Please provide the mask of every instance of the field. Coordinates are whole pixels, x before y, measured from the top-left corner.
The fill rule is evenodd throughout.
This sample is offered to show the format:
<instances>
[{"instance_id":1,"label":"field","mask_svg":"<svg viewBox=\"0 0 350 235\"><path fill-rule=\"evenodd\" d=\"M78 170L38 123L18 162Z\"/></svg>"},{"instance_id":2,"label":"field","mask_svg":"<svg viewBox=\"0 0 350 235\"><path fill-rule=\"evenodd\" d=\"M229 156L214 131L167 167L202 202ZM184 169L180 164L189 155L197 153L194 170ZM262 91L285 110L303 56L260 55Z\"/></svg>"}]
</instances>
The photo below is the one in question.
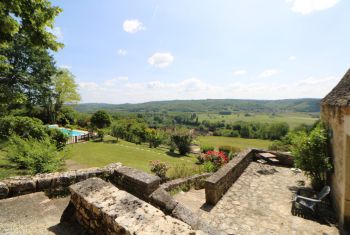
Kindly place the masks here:
<instances>
[{"instance_id":1,"label":"field","mask_svg":"<svg viewBox=\"0 0 350 235\"><path fill-rule=\"evenodd\" d=\"M268 123L281 122L285 122L289 124L290 128L293 128L301 124L313 124L318 119L314 117L319 114L311 113L280 113L273 115L266 113L249 113L246 117L245 113L241 113L228 115L221 115L213 113L198 113L199 121L207 120L211 122L215 122L225 120L226 123L232 123L238 121L255 122Z\"/></svg>"},{"instance_id":2,"label":"field","mask_svg":"<svg viewBox=\"0 0 350 235\"><path fill-rule=\"evenodd\" d=\"M249 148L256 148L267 149L267 148L272 142L268 140L252 139L237 138L233 137L212 136L199 136L198 141L201 145L218 147L219 146L227 145L232 146L238 148L242 150Z\"/></svg>"},{"instance_id":3,"label":"field","mask_svg":"<svg viewBox=\"0 0 350 235\"><path fill-rule=\"evenodd\" d=\"M124 165L136 168L144 171L149 172L149 162L153 160L158 160L166 162L170 165L173 165L181 163L194 164L196 160L196 157L191 155L187 156L182 156L175 154L168 153L168 150L164 148L151 149L146 145L138 145L121 140L117 143L112 142L112 137L109 137L108 141L102 142L93 142L81 143L72 145L72 157L70 160L86 167L103 166L113 162L120 162Z\"/></svg>"}]
</instances>

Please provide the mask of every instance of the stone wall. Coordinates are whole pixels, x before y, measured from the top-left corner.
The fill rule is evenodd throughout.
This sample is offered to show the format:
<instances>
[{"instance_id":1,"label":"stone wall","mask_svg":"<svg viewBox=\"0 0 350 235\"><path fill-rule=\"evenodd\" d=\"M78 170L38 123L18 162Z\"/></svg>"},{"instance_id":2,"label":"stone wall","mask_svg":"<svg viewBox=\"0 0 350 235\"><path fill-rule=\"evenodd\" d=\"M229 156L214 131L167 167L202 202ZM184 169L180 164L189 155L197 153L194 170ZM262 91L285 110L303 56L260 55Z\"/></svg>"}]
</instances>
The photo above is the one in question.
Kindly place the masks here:
<instances>
[{"instance_id":1,"label":"stone wall","mask_svg":"<svg viewBox=\"0 0 350 235\"><path fill-rule=\"evenodd\" d=\"M194 187L196 189L200 189L204 188L204 185L205 179L212 175L212 173L206 173L202 174L198 174L185 178L181 178L172 180L161 185L161 186L164 190L168 192L175 189L180 188L184 186Z\"/></svg>"},{"instance_id":2,"label":"stone wall","mask_svg":"<svg viewBox=\"0 0 350 235\"><path fill-rule=\"evenodd\" d=\"M231 186L239 177L250 163L251 163L253 159L255 154L255 150L248 150L241 152L238 156L234 157L231 161L222 167L205 181L205 187L206 203L210 204L215 205Z\"/></svg>"},{"instance_id":3,"label":"stone wall","mask_svg":"<svg viewBox=\"0 0 350 235\"><path fill-rule=\"evenodd\" d=\"M91 168L71 171L63 172L59 172L44 174L39 174L32 176L21 176L11 177L0 181L0 199L10 197L12 197L35 192L43 191L49 195L61 194L67 192L68 192L68 186L77 182L85 180L92 177L99 177L105 179L109 179L113 172L121 167L121 163L113 163L101 168Z\"/></svg>"},{"instance_id":4,"label":"stone wall","mask_svg":"<svg viewBox=\"0 0 350 235\"><path fill-rule=\"evenodd\" d=\"M98 178L91 178L82 182L70 186L71 195L70 213L65 213L65 217L61 220L70 220L69 217L73 215L78 222L93 233L100 234L161 234L204 234L200 231L193 231L189 225L179 220L165 214L161 211L149 204L126 192L117 188L111 184L104 181Z\"/></svg>"},{"instance_id":5,"label":"stone wall","mask_svg":"<svg viewBox=\"0 0 350 235\"><path fill-rule=\"evenodd\" d=\"M331 130L330 134L331 138L332 153L334 169L331 178L331 192L333 204L338 214L340 224L343 224L350 227L350 156L350 107L339 107L326 105L322 105L321 119L328 124Z\"/></svg>"},{"instance_id":6,"label":"stone wall","mask_svg":"<svg viewBox=\"0 0 350 235\"><path fill-rule=\"evenodd\" d=\"M123 189L145 200L149 199L149 195L153 192L159 187L160 183L160 178L157 176L149 174L140 170L128 167L123 166L116 169L111 176L109 180L115 185L122 189Z\"/></svg>"},{"instance_id":7,"label":"stone wall","mask_svg":"<svg viewBox=\"0 0 350 235\"><path fill-rule=\"evenodd\" d=\"M160 209L165 213L170 215L184 222L192 227L192 229L199 230L211 235L219 235L224 233L211 226L208 222L204 220L197 214L188 209L183 205L177 201L162 187L160 187L150 195L150 203Z\"/></svg>"}]
</instances>

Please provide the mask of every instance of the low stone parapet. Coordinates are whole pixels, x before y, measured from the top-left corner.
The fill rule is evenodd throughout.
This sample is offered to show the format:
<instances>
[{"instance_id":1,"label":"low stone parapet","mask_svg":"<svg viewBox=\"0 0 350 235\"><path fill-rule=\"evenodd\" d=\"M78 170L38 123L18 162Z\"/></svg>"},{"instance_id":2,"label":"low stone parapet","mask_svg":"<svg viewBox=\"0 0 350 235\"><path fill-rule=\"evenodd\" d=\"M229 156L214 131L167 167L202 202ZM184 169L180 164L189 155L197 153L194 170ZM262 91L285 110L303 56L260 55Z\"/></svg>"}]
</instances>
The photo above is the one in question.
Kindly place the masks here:
<instances>
[{"instance_id":1,"label":"low stone parapet","mask_svg":"<svg viewBox=\"0 0 350 235\"><path fill-rule=\"evenodd\" d=\"M142 234L204 234L200 231L193 231L189 225L181 221L170 216L165 215L162 211L145 202L125 191L118 189L113 185L98 178L90 178L90 179L80 182L69 187L71 194L70 207L74 206L75 210L71 210L71 212L78 222L95 234L133 234L135 235ZM65 218L68 218L67 213Z\"/></svg>"},{"instance_id":2,"label":"low stone parapet","mask_svg":"<svg viewBox=\"0 0 350 235\"><path fill-rule=\"evenodd\" d=\"M210 204L215 205L231 186L239 177L250 163L252 162L254 155L254 150L247 150L240 153L235 157L228 163L222 167L208 178L205 181L205 187L206 203Z\"/></svg>"},{"instance_id":3,"label":"low stone parapet","mask_svg":"<svg viewBox=\"0 0 350 235\"><path fill-rule=\"evenodd\" d=\"M205 179L212 175L212 173L204 173L202 174L198 174L185 178L175 179L165 183L160 186L164 189L164 190L168 192L177 188L187 185L192 186L196 189L200 189L204 188L204 185Z\"/></svg>"},{"instance_id":4,"label":"low stone parapet","mask_svg":"<svg viewBox=\"0 0 350 235\"><path fill-rule=\"evenodd\" d=\"M32 176L22 176L10 177L0 182L0 199L10 197L17 196L25 194L43 191L50 195L59 194L68 191L68 186L77 182L93 177L100 177L104 179L109 179L114 172L121 167L121 163L113 163L101 168L91 168L71 171L63 172L59 172L43 174L39 174Z\"/></svg>"}]
</instances>

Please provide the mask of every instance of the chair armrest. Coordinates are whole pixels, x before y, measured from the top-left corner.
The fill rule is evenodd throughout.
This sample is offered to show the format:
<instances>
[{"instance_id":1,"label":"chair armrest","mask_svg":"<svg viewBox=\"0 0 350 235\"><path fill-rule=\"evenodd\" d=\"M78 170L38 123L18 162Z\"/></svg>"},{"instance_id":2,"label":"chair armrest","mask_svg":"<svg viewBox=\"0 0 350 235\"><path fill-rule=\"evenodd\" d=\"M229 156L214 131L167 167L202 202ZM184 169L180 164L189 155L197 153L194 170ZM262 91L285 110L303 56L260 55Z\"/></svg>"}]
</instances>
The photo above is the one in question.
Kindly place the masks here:
<instances>
[{"instance_id":1,"label":"chair armrest","mask_svg":"<svg viewBox=\"0 0 350 235\"><path fill-rule=\"evenodd\" d=\"M296 202L297 199L301 199L306 200L312 202L318 203L322 202L322 201L318 199L314 199L306 197L300 196L301 195L296 195L295 200Z\"/></svg>"}]
</instances>

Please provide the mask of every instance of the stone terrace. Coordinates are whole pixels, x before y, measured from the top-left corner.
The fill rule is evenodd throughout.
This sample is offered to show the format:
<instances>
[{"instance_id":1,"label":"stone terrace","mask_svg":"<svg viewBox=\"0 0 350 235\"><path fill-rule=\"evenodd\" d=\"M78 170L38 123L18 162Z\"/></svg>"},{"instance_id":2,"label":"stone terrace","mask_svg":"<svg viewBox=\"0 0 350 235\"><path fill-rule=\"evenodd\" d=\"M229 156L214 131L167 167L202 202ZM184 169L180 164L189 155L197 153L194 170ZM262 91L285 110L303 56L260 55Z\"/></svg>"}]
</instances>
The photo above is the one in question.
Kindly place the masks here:
<instances>
[{"instance_id":1,"label":"stone terrace","mask_svg":"<svg viewBox=\"0 0 350 235\"><path fill-rule=\"evenodd\" d=\"M205 204L205 195L204 190L192 190L186 193L180 193L175 195L175 199L203 217L215 227L229 234L330 234L339 234L337 227L319 223L313 220L291 215L291 201L294 191L302 181L308 183L305 175L293 173L290 168L266 165L262 165L252 161L243 173L214 207Z\"/></svg>"}]
</instances>

